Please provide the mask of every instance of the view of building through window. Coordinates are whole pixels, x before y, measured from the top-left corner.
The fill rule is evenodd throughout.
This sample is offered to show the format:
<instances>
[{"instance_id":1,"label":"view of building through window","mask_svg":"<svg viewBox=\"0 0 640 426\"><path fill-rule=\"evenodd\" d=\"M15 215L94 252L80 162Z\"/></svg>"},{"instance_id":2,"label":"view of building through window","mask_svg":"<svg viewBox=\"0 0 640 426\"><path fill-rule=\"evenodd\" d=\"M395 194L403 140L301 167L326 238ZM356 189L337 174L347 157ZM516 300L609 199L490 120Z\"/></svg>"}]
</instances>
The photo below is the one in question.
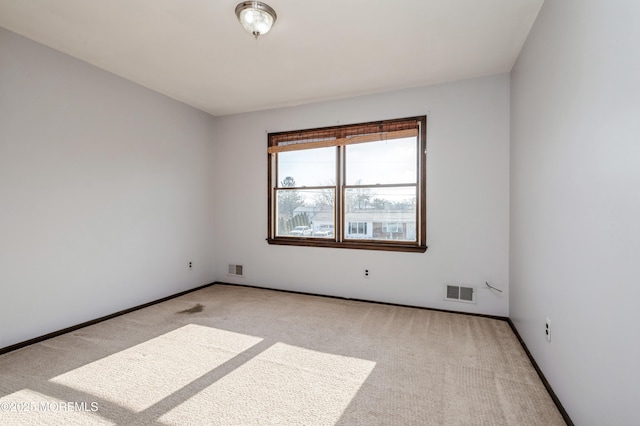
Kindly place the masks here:
<instances>
[{"instance_id":1,"label":"view of building through window","mask_svg":"<svg viewBox=\"0 0 640 426\"><path fill-rule=\"evenodd\" d=\"M372 138L369 133L351 138L328 138L325 134L309 143L302 142L270 153L270 194L272 209L272 238L299 239L307 241L320 240L339 242L401 242L422 245L419 230L423 227L420 200L424 184L421 178L424 161L421 157L423 142L418 131L418 124L414 124L414 130L376 132Z\"/></svg>"}]
</instances>

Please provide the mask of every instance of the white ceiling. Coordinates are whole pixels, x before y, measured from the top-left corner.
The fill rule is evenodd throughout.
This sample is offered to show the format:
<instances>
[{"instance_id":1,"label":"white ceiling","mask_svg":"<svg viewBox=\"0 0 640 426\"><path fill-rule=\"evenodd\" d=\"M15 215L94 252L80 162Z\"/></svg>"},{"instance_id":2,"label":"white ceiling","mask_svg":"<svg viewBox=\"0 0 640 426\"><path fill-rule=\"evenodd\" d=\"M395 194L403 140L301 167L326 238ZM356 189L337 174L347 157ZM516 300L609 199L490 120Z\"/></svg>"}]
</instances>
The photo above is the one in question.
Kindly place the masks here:
<instances>
[{"instance_id":1,"label":"white ceiling","mask_svg":"<svg viewBox=\"0 0 640 426\"><path fill-rule=\"evenodd\" d=\"M278 13L278 19L270 33L257 40L243 30L233 13L238 0L0 0L0 26L39 42L214 115L232 114L432 84L510 71L544 0L265 0Z\"/></svg>"}]
</instances>

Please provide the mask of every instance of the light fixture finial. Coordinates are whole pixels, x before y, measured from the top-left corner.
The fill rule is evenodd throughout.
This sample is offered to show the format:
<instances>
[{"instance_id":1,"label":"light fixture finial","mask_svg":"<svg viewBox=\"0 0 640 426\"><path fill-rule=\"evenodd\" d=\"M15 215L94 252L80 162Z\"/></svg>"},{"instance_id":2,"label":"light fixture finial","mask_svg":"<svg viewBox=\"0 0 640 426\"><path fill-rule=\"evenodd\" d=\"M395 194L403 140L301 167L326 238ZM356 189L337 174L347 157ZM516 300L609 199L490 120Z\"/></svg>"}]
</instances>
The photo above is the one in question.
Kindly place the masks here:
<instances>
[{"instance_id":1,"label":"light fixture finial","mask_svg":"<svg viewBox=\"0 0 640 426\"><path fill-rule=\"evenodd\" d=\"M268 5L259 1L245 1L238 4L234 10L239 21L246 31L253 35L256 39L261 35L266 34L271 29L277 18L276 12Z\"/></svg>"}]
</instances>

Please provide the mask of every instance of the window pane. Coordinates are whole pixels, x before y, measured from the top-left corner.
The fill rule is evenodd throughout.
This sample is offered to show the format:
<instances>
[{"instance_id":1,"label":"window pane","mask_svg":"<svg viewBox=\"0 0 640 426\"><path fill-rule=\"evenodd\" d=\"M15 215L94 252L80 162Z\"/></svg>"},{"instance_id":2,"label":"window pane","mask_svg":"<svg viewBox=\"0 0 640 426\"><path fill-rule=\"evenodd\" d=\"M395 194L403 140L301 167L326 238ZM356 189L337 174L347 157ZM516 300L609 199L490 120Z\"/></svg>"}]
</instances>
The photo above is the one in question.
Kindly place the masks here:
<instances>
[{"instance_id":1,"label":"window pane","mask_svg":"<svg viewBox=\"0 0 640 426\"><path fill-rule=\"evenodd\" d=\"M345 239L389 240L408 241L417 241L416 214L416 187L386 188L370 187L362 188L349 188L345 190L346 211L345 216Z\"/></svg>"},{"instance_id":2,"label":"window pane","mask_svg":"<svg viewBox=\"0 0 640 426\"><path fill-rule=\"evenodd\" d=\"M335 191L334 187L325 189L303 190L276 190L276 218L276 236L302 237L309 238L328 238L333 239L335 226L334 219Z\"/></svg>"},{"instance_id":3,"label":"window pane","mask_svg":"<svg viewBox=\"0 0 640 426\"><path fill-rule=\"evenodd\" d=\"M322 148L296 151L284 152L278 154L278 186L323 186L335 184L336 166L335 167L336 155L336 148L332 147Z\"/></svg>"},{"instance_id":4,"label":"window pane","mask_svg":"<svg viewBox=\"0 0 640 426\"><path fill-rule=\"evenodd\" d=\"M415 183L417 179L417 138L411 138L393 139L389 140L349 145L345 146L346 174L346 185L365 185L411 183Z\"/></svg>"}]
</instances>

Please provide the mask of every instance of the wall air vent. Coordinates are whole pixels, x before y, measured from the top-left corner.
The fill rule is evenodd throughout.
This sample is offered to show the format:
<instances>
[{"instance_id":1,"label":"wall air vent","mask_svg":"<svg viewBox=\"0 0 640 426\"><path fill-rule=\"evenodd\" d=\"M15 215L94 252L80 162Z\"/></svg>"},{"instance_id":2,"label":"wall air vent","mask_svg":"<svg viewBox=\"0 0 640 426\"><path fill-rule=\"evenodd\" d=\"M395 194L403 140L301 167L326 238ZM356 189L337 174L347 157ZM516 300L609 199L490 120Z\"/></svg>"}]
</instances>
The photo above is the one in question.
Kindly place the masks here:
<instances>
[{"instance_id":1,"label":"wall air vent","mask_svg":"<svg viewBox=\"0 0 640 426\"><path fill-rule=\"evenodd\" d=\"M468 303L476 303L476 287L461 286L457 285L445 284L444 289L444 299L448 301L452 301Z\"/></svg>"},{"instance_id":2,"label":"wall air vent","mask_svg":"<svg viewBox=\"0 0 640 426\"><path fill-rule=\"evenodd\" d=\"M226 275L235 276L243 276L243 267L244 266L240 265L229 264L228 267L228 274Z\"/></svg>"}]
</instances>

